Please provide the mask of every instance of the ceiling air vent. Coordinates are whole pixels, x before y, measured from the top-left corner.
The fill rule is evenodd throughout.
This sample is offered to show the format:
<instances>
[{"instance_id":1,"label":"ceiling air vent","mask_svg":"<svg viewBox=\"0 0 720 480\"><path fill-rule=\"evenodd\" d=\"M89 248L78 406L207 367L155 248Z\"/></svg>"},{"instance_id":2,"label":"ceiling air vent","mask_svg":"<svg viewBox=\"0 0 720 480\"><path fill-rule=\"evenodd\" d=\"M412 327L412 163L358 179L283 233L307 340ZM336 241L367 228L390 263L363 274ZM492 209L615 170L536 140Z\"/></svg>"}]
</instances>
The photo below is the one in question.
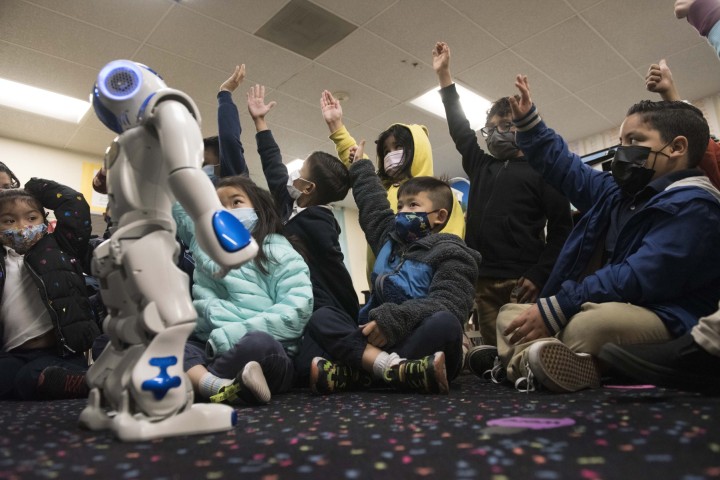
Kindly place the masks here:
<instances>
[{"instance_id":1,"label":"ceiling air vent","mask_svg":"<svg viewBox=\"0 0 720 480\"><path fill-rule=\"evenodd\" d=\"M315 58L355 30L358 27L306 0L292 0L258 30L255 35L311 59Z\"/></svg>"}]
</instances>

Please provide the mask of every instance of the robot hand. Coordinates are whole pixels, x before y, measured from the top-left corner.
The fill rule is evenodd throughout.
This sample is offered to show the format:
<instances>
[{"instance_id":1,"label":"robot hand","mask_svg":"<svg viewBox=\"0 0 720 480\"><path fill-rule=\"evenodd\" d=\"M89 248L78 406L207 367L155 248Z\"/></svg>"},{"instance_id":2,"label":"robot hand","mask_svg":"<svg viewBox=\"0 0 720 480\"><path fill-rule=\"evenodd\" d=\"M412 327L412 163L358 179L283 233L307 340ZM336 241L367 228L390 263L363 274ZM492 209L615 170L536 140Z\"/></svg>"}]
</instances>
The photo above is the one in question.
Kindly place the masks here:
<instances>
[{"instance_id":1,"label":"robot hand","mask_svg":"<svg viewBox=\"0 0 720 480\"><path fill-rule=\"evenodd\" d=\"M195 223L196 231L196 238L200 246L221 268L212 275L216 278L222 278L232 269L238 267L254 258L258 251L258 245L248 231L238 219L226 210L220 210L208 214L209 220L201 219Z\"/></svg>"}]
</instances>

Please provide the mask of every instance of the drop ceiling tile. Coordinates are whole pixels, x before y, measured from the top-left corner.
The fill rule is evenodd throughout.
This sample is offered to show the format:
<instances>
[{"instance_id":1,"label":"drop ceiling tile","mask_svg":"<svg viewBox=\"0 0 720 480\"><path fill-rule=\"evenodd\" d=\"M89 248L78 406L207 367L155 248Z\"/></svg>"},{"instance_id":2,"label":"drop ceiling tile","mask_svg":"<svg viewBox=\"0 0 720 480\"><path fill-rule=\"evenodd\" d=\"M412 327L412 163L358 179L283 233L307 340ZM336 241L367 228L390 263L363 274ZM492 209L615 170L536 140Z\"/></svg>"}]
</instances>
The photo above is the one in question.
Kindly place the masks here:
<instances>
[{"instance_id":1,"label":"drop ceiling tile","mask_svg":"<svg viewBox=\"0 0 720 480\"><path fill-rule=\"evenodd\" d=\"M309 103L315 102L319 105L322 91L326 89L332 92L346 92L350 97L341 103L343 114L346 118L359 122L363 122L377 115L381 111L398 104L398 101L373 88L367 86L352 79L345 75L336 72L317 64L313 63L283 84L278 87L279 91Z\"/></svg>"},{"instance_id":2,"label":"drop ceiling tile","mask_svg":"<svg viewBox=\"0 0 720 480\"><path fill-rule=\"evenodd\" d=\"M157 23L168 10L177 4L170 0L122 0L121 2L105 0L31 0L27 3L32 3L116 33L123 36L142 41L147 37Z\"/></svg>"},{"instance_id":3,"label":"drop ceiling tile","mask_svg":"<svg viewBox=\"0 0 720 480\"><path fill-rule=\"evenodd\" d=\"M516 94L517 90L514 85L516 74L522 74L527 75L531 86L533 98L540 102L547 103L556 101L569 95L568 91L514 53L508 50L458 75L457 79L484 97L493 102L500 98Z\"/></svg>"},{"instance_id":4,"label":"drop ceiling tile","mask_svg":"<svg viewBox=\"0 0 720 480\"><path fill-rule=\"evenodd\" d=\"M553 78L559 83L574 92L602 82L603 80L623 74L631 68L596 34L583 22L578 17L574 17L564 23L531 38L513 47L514 51L526 61Z\"/></svg>"},{"instance_id":5,"label":"drop ceiling tile","mask_svg":"<svg viewBox=\"0 0 720 480\"><path fill-rule=\"evenodd\" d=\"M406 53L367 30L360 28L351 34L342 41L317 58L316 62L331 69L349 76L357 81L365 84L401 101L406 101L424 92L438 81L432 68L422 63L413 56Z\"/></svg>"},{"instance_id":6,"label":"drop ceiling tile","mask_svg":"<svg viewBox=\"0 0 720 480\"><path fill-rule=\"evenodd\" d=\"M87 101L92 89L99 69L83 66L52 56L47 55L37 51L0 41L0 75L6 79L45 89L79 99Z\"/></svg>"},{"instance_id":7,"label":"drop ceiling tile","mask_svg":"<svg viewBox=\"0 0 720 480\"><path fill-rule=\"evenodd\" d=\"M361 25L379 14L386 15L385 10L397 0L381 0L363 1L359 2L356 0L310 0L314 3L356 25Z\"/></svg>"},{"instance_id":8,"label":"drop ceiling tile","mask_svg":"<svg viewBox=\"0 0 720 480\"><path fill-rule=\"evenodd\" d=\"M77 124L56 120L51 118L32 114L4 107L0 107L0 136L53 147L62 149L73 134L79 128Z\"/></svg>"},{"instance_id":9,"label":"drop ceiling tile","mask_svg":"<svg viewBox=\"0 0 720 480\"><path fill-rule=\"evenodd\" d=\"M702 42L696 31L687 25L687 22L677 20L674 16L671 2L659 9L657 0L608 0L583 12L582 15L597 32L634 66L639 66L657 61L661 58ZM644 27L652 24L652 28Z\"/></svg>"},{"instance_id":10,"label":"drop ceiling tile","mask_svg":"<svg viewBox=\"0 0 720 480\"><path fill-rule=\"evenodd\" d=\"M266 94L266 103L276 100L277 104L266 117L266 120L270 126L277 125L300 132L320 140L326 138L329 132L326 124L323 119L319 104L313 105L303 102L276 91Z\"/></svg>"},{"instance_id":11,"label":"drop ceiling tile","mask_svg":"<svg viewBox=\"0 0 720 480\"><path fill-rule=\"evenodd\" d=\"M575 97L568 97L559 101L546 105L538 104L538 109L541 116L548 126L553 129L563 137L567 143L579 139L598 133L605 131L616 126L601 116Z\"/></svg>"},{"instance_id":12,"label":"drop ceiling tile","mask_svg":"<svg viewBox=\"0 0 720 480\"><path fill-rule=\"evenodd\" d=\"M622 123L628 108L639 101L645 99L659 100L658 96L647 91L644 85L644 79L633 71L576 93L577 96L601 114L615 125ZM615 92L608 96L607 92Z\"/></svg>"},{"instance_id":13,"label":"drop ceiling tile","mask_svg":"<svg viewBox=\"0 0 720 480\"><path fill-rule=\"evenodd\" d=\"M271 128L274 137L279 146L283 156L284 164L297 158L305 158L310 153L318 149L319 146L323 145L324 141L306 135L300 132L276 125Z\"/></svg>"},{"instance_id":14,"label":"drop ceiling tile","mask_svg":"<svg viewBox=\"0 0 720 480\"><path fill-rule=\"evenodd\" d=\"M576 11L581 11L605 1L606 0L566 0Z\"/></svg>"},{"instance_id":15,"label":"drop ceiling tile","mask_svg":"<svg viewBox=\"0 0 720 480\"><path fill-rule=\"evenodd\" d=\"M182 8L186 8L219 21L235 27L252 34L256 31L279 11L287 2L287 0L265 0L261 1L253 0L235 0L231 1L223 0L204 0L200 1L182 2Z\"/></svg>"},{"instance_id":16,"label":"drop ceiling tile","mask_svg":"<svg viewBox=\"0 0 720 480\"><path fill-rule=\"evenodd\" d=\"M46 54L87 66L99 68L109 61L119 58L128 58L137 48L139 43L68 17L27 3L2 1L0 5L0 39L16 45L20 45Z\"/></svg>"},{"instance_id":17,"label":"drop ceiling tile","mask_svg":"<svg viewBox=\"0 0 720 480\"><path fill-rule=\"evenodd\" d=\"M448 0L449 4L456 8L469 19L486 30L493 35L507 46L511 46L562 21L571 17L574 13L563 0L548 0L538 1L516 0L483 0L479 2L475 0Z\"/></svg>"},{"instance_id":18,"label":"drop ceiling tile","mask_svg":"<svg viewBox=\"0 0 720 480\"><path fill-rule=\"evenodd\" d=\"M116 135L114 132L106 129L104 131L88 127L80 127L77 131L66 144L66 148L95 156L100 160L104 159L105 150L109 147Z\"/></svg>"},{"instance_id":19,"label":"drop ceiling tile","mask_svg":"<svg viewBox=\"0 0 720 480\"><path fill-rule=\"evenodd\" d=\"M456 10L448 8L438 8L437 0L401 0L364 27L401 49L410 53L427 65L432 66L432 49L437 41L445 41L450 46L453 65L459 72L501 51L505 47ZM404 14L409 10L413 11L412 17ZM397 18L404 18L400 23Z\"/></svg>"},{"instance_id":20,"label":"drop ceiling tile","mask_svg":"<svg viewBox=\"0 0 720 480\"><path fill-rule=\"evenodd\" d=\"M279 85L309 64L309 60L251 35L198 14L188 9L174 9L163 21L149 39L148 44L191 61L227 72L236 64L245 63L248 70L248 76L260 83L273 87ZM203 32L191 37L191 41L178 42L178 32Z\"/></svg>"},{"instance_id":21,"label":"drop ceiling tile","mask_svg":"<svg viewBox=\"0 0 720 480\"><path fill-rule=\"evenodd\" d=\"M707 79L720 79L720 62L713 48L704 41L688 49L666 57L666 61L671 70L674 82L683 99L696 100L718 93L719 82L707 82ZM648 66L639 70L644 75L647 70Z\"/></svg>"}]
</instances>

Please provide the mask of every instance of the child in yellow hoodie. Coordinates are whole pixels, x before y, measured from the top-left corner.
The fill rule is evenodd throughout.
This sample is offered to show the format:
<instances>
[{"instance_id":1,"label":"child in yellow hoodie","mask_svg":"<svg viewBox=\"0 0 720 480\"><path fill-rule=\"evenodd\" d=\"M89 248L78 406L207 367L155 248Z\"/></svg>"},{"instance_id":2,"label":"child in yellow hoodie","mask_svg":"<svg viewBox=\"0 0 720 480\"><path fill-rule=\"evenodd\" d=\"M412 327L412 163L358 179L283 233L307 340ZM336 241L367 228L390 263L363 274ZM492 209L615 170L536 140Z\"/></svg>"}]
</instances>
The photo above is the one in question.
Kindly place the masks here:
<instances>
[{"instance_id":1,"label":"child in yellow hoodie","mask_svg":"<svg viewBox=\"0 0 720 480\"><path fill-rule=\"evenodd\" d=\"M400 185L410 178L418 176L433 176L433 158L427 129L424 125L395 123L379 135L377 142L378 174L387 192L387 197L394 212L397 212L397 195ZM348 167L357 144L344 125L342 119L342 109L339 101L326 89L321 95L321 105L323 116L331 133L330 138L334 143L340 160ZM440 233L451 233L463 238L465 234L465 220L458 201L455 198L451 216ZM368 273L372 268L375 259L372 251L368 248Z\"/></svg>"}]
</instances>

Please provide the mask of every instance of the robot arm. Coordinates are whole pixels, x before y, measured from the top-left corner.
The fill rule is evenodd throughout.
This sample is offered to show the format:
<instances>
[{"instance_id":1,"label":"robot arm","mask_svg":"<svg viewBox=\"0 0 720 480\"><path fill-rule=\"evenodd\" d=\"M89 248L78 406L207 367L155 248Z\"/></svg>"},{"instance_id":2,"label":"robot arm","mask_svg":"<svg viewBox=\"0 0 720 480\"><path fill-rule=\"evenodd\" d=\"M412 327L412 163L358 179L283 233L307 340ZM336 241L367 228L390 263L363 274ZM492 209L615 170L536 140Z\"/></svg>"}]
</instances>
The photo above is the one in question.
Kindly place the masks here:
<instances>
[{"instance_id":1,"label":"robot arm","mask_svg":"<svg viewBox=\"0 0 720 480\"><path fill-rule=\"evenodd\" d=\"M168 181L171 191L194 222L196 238L200 246L222 269L218 276L224 276L229 269L235 268L254 258L258 250L257 244L239 220L222 207L211 181L199 168L199 162L184 162L178 160L198 158L202 155L202 141L195 120L181 103L170 100L158 104L154 116L155 124L165 160L176 168L170 172Z\"/></svg>"}]
</instances>

